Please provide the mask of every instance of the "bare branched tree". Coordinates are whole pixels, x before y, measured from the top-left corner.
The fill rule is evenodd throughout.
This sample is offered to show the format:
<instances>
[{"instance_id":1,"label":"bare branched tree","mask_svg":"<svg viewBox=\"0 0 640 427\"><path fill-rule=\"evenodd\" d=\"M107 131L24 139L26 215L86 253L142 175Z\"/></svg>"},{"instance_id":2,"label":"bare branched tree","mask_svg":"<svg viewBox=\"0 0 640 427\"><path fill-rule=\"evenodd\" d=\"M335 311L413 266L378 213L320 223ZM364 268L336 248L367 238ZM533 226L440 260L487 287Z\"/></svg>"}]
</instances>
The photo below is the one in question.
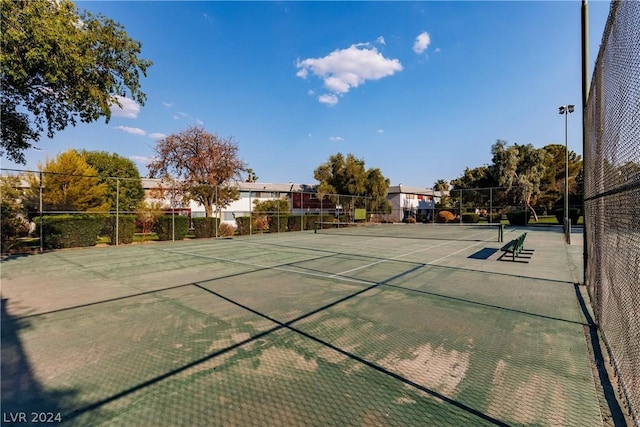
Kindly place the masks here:
<instances>
[{"instance_id":1,"label":"bare branched tree","mask_svg":"<svg viewBox=\"0 0 640 427\"><path fill-rule=\"evenodd\" d=\"M184 200L193 200L203 205L207 217L213 216L213 206L219 209L228 205L235 198L227 196L232 193L237 200L237 192L234 184L241 179L242 172L246 171L246 165L238 158L238 146L232 137L222 138L215 134L208 133L202 127L192 126L185 130L158 140L155 148L156 152L156 157L148 166L151 177L171 178L177 181L179 190Z\"/></svg>"}]
</instances>

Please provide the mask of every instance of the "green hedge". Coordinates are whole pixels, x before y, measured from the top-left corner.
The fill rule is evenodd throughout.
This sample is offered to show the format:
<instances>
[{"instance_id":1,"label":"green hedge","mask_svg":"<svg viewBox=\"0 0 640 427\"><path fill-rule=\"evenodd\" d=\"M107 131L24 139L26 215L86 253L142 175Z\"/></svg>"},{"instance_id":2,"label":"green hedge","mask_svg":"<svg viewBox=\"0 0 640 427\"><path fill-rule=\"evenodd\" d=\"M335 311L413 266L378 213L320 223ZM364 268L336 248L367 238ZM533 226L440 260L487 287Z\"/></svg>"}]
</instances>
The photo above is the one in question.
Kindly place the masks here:
<instances>
[{"instance_id":1,"label":"green hedge","mask_svg":"<svg viewBox=\"0 0 640 427\"><path fill-rule=\"evenodd\" d=\"M531 213L527 211L513 211L507 213L507 218L510 225L518 225L523 226L527 224L531 217Z\"/></svg>"},{"instance_id":2,"label":"green hedge","mask_svg":"<svg viewBox=\"0 0 640 427\"><path fill-rule=\"evenodd\" d=\"M194 228L194 232L195 238L210 238L216 236L216 230L219 225L219 219L211 217L197 217L192 219Z\"/></svg>"},{"instance_id":3,"label":"green hedge","mask_svg":"<svg viewBox=\"0 0 640 427\"><path fill-rule=\"evenodd\" d=\"M304 215L304 224L305 230L315 230L317 222L331 222L335 221L335 217L331 215L328 214L324 215ZM347 222L346 220L342 222Z\"/></svg>"},{"instance_id":4,"label":"green hedge","mask_svg":"<svg viewBox=\"0 0 640 427\"><path fill-rule=\"evenodd\" d=\"M480 218L479 214L473 213L463 213L462 216L462 222L465 223L478 223Z\"/></svg>"},{"instance_id":5,"label":"green hedge","mask_svg":"<svg viewBox=\"0 0 640 427\"><path fill-rule=\"evenodd\" d=\"M159 217L154 230L157 234L159 240L163 241L170 240L174 237L172 231L173 222L175 219L175 240L183 240L187 234L189 229L189 217L178 215L173 216L171 215L164 215Z\"/></svg>"},{"instance_id":6,"label":"green hedge","mask_svg":"<svg viewBox=\"0 0 640 427\"><path fill-rule=\"evenodd\" d=\"M493 223L500 223L502 219L502 214L500 213L492 213L487 215L487 221Z\"/></svg>"},{"instance_id":7,"label":"green hedge","mask_svg":"<svg viewBox=\"0 0 640 427\"><path fill-rule=\"evenodd\" d=\"M576 208L569 208L569 217L571 221L572 226L573 225L577 224L580 216L580 209ZM564 208L556 208L554 212L554 214L559 224L563 225L564 223Z\"/></svg>"},{"instance_id":8,"label":"green hedge","mask_svg":"<svg viewBox=\"0 0 640 427\"><path fill-rule=\"evenodd\" d=\"M250 234L251 230L251 222L252 218L248 216L244 217L237 217L235 218L237 227L237 230L238 234L242 235L246 235Z\"/></svg>"},{"instance_id":9,"label":"green hedge","mask_svg":"<svg viewBox=\"0 0 640 427\"><path fill-rule=\"evenodd\" d=\"M289 220L289 216L281 214L280 215L272 216L268 216L269 230L272 233L283 232L287 231Z\"/></svg>"},{"instance_id":10,"label":"green hedge","mask_svg":"<svg viewBox=\"0 0 640 427\"><path fill-rule=\"evenodd\" d=\"M61 215L47 216L43 217L42 227L44 236L43 241L43 247L47 249L52 249L95 246L98 240L98 236L104 225L104 216L100 215L94 215L80 214L78 215Z\"/></svg>"},{"instance_id":11,"label":"green hedge","mask_svg":"<svg viewBox=\"0 0 640 427\"><path fill-rule=\"evenodd\" d=\"M133 242L135 231L135 216L131 215L118 215L118 225L117 229L118 239L118 244L129 244ZM112 215L105 220L105 230L111 245L115 245L116 239L116 216Z\"/></svg>"},{"instance_id":12,"label":"green hedge","mask_svg":"<svg viewBox=\"0 0 640 427\"><path fill-rule=\"evenodd\" d=\"M303 216L299 215L294 215L296 216L289 216L287 222L288 220L288 225L287 227L289 231L300 231L302 230Z\"/></svg>"}]
</instances>

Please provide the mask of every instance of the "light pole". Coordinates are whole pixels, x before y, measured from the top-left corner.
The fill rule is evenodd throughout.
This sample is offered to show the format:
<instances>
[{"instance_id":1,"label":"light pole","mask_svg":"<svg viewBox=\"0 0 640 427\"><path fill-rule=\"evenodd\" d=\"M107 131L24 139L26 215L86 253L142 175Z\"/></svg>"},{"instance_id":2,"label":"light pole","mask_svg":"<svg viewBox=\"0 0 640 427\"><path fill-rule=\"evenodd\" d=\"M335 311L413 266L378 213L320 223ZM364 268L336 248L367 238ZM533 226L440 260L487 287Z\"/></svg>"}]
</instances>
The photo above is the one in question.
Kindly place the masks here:
<instances>
[{"instance_id":1,"label":"light pole","mask_svg":"<svg viewBox=\"0 0 640 427\"><path fill-rule=\"evenodd\" d=\"M568 244L570 244L570 234L569 211L568 181L569 177L569 170L568 172L569 164L568 139L568 114L573 113L574 111L574 105L564 105L559 107L559 114L560 114L565 116L565 173L564 196L564 215L563 226L566 238Z\"/></svg>"}]
</instances>

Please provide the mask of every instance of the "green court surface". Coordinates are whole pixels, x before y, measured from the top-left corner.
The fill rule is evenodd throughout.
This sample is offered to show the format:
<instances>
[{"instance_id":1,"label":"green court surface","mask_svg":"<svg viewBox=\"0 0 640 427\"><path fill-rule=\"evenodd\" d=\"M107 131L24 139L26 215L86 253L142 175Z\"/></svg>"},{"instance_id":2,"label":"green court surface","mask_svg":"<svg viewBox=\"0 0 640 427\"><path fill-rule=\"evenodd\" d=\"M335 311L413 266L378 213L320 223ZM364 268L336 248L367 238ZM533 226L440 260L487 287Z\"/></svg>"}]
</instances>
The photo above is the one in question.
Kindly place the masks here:
<instances>
[{"instance_id":1,"label":"green court surface","mask_svg":"<svg viewBox=\"0 0 640 427\"><path fill-rule=\"evenodd\" d=\"M535 250L525 262L499 261L501 245L493 233L465 239L453 225L450 241L425 225L395 225L389 236L370 231L340 235L303 232L60 251L5 259L2 263L2 415L52 413L68 425L222 425L226 426L353 425L370 426L474 425L606 426L609 415L590 349L589 324L581 287L581 235L574 235L572 246L565 245L559 228L528 229L525 248ZM506 229L505 240L517 237L523 230Z\"/></svg>"}]
</instances>

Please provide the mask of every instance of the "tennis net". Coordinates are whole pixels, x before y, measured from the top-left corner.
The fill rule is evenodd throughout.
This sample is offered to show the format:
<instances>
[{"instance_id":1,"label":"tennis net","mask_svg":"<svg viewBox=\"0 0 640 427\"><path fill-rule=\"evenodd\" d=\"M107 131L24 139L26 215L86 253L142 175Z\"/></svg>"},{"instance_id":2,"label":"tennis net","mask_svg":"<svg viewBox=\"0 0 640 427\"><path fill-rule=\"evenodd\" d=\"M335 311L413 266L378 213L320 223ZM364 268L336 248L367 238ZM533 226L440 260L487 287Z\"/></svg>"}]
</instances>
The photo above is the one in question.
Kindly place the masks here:
<instances>
[{"instance_id":1,"label":"tennis net","mask_svg":"<svg viewBox=\"0 0 640 427\"><path fill-rule=\"evenodd\" d=\"M502 242L504 229L501 224L416 224L394 223L361 223L339 222L316 222L315 233L347 236L380 237L415 239L451 240L470 241L487 241Z\"/></svg>"}]
</instances>

